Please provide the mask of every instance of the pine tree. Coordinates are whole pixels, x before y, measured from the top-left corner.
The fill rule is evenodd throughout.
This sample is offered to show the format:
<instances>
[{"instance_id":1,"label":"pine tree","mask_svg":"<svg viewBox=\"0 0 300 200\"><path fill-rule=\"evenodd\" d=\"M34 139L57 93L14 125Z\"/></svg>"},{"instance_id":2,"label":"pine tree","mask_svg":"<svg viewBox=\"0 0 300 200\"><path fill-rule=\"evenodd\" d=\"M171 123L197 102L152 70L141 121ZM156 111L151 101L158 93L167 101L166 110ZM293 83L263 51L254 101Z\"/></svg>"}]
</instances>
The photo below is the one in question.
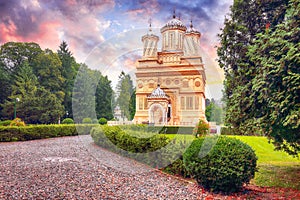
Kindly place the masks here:
<instances>
[{"instance_id":1,"label":"pine tree","mask_svg":"<svg viewBox=\"0 0 300 200\"><path fill-rule=\"evenodd\" d=\"M113 91L111 86L111 82L106 75L105 78L100 72L96 73L98 74L99 80L96 91L96 114L98 119L103 118L107 118L105 119L109 120L113 118L113 109L112 105Z\"/></svg>"},{"instance_id":2,"label":"pine tree","mask_svg":"<svg viewBox=\"0 0 300 200\"><path fill-rule=\"evenodd\" d=\"M57 51L59 57L61 62L62 62L62 77L64 77L65 81L63 86L65 95L63 104L65 108L65 117L73 117L72 106L72 92L74 84L74 81L76 77L79 68L79 64L76 63L75 59L72 55L72 52L68 49L68 45L64 40L60 45L58 50Z\"/></svg>"},{"instance_id":3,"label":"pine tree","mask_svg":"<svg viewBox=\"0 0 300 200\"><path fill-rule=\"evenodd\" d=\"M82 64L79 70L76 78L74 83L74 87L72 97L72 107L74 120L78 123L82 122L83 118L89 118L93 119L97 118L95 110L96 106L96 96L95 94L99 77L96 76L93 70L89 69L87 65L86 64Z\"/></svg>"},{"instance_id":4,"label":"pine tree","mask_svg":"<svg viewBox=\"0 0 300 200\"><path fill-rule=\"evenodd\" d=\"M123 119L128 118L126 119L131 120L133 115L132 114L132 104L133 100L131 100L131 97L134 92L133 83L129 74L125 74L125 73L126 72L122 71L119 76L119 81L117 87L117 93L118 95L117 100L116 102L119 106L122 112Z\"/></svg>"}]
</instances>

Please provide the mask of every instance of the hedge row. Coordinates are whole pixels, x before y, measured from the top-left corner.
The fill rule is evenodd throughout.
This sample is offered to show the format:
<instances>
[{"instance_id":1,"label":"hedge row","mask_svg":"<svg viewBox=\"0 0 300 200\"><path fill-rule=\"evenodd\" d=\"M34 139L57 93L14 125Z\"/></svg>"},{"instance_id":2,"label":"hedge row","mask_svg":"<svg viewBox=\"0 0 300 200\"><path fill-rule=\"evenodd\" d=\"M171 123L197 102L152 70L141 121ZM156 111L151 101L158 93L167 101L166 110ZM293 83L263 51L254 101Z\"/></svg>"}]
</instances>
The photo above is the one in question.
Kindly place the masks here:
<instances>
[{"instance_id":1,"label":"hedge row","mask_svg":"<svg viewBox=\"0 0 300 200\"><path fill-rule=\"evenodd\" d=\"M95 143L100 146L114 152L124 156L132 158L140 162L144 163L153 167L160 168L164 167L172 163L183 154L184 148L183 149L184 144L182 142L174 143L167 148L163 148L171 142L169 138L162 134L158 134L152 129L148 130L146 126L141 125L135 126L111 126L103 125L105 126L96 127L91 130L91 135Z\"/></svg>"},{"instance_id":2,"label":"hedge row","mask_svg":"<svg viewBox=\"0 0 300 200\"><path fill-rule=\"evenodd\" d=\"M119 126L123 128L122 129L138 131L149 132L153 132L161 134L187 134L191 135L192 134L195 127L190 126L192 127L173 126L154 126L142 124L138 124L140 125L125 125Z\"/></svg>"},{"instance_id":3,"label":"hedge row","mask_svg":"<svg viewBox=\"0 0 300 200\"><path fill-rule=\"evenodd\" d=\"M171 140L162 134L158 134L150 128L150 132L146 126L102 126L91 129L91 135L95 143L100 146L122 155L129 157L149 165L153 167L157 167L169 173L178 174L184 177L194 177L199 184L208 189L214 191L233 192L237 191L242 187L244 183L248 183L254 176L257 158L251 147L237 139L223 136L217 137L202 137L193 141L179 140Z\"/></svg>"},{"instance_id":4,"label":"hedge row","mask_svg":"<svg viewBox=\"0 0 300 200\"><path fill-rule=\"evenodd\" d=\"M28 126L21 127L11 126L0 126L0 142L21 141L50 138L55 137L70 136L74 136L80 134L89 134L91 129L92 128L96 126L97 125L32 125Z\"/></svg>"}]
</instances>

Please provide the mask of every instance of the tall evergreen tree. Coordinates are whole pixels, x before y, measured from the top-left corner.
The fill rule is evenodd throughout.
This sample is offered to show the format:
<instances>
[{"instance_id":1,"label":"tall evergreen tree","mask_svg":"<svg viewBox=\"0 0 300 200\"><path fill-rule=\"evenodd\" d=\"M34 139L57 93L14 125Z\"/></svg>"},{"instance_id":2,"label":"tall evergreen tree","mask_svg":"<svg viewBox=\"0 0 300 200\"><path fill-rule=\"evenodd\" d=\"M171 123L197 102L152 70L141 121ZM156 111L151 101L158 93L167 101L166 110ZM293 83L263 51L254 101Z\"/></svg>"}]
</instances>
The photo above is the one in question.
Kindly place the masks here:
<instances>
[{"instance_id":1,"label":"tall evergreen tree","mask_svg":"<svg viewBox=\"0 0 300 200\"><path fill-rule=\"evenodd\" d=\"M65 97L64 95L64 100L63 104L65 108L65 117L73 117L72 106L72 92L74 84L75 79L80 65L76 63L75 59L72 55L71 51L68 49L68 45L64 40L60 45L58 50L57 51L59 57L61 62L62 62L62 77L64 77L65 81L63 85L64 91Z\"/></svg>"},{"instance_id":2,"label":"tall evergreen tree","mask_svg":"<svg viewBox=\"0 0 300 200\"><path fill-rule=\"evenodd\" d=\"M87 65L86 64L82 64L79 70L76 78L74 84L73 94L72 101L72 107L74 120L78 123L81 123L83 118L87 118L88 117L92 119L93 119L97 118L95 110L96 106L96 94L95 96L98 80L100 79L95 74L93 70L89 69Z\"/></svg>"},{"instance_id":3,"label":"tall evergreen tree","mask_svg":"<svg viewBox=\"0 0 300 200\"><path fill-rule=\"evenodd\" d=\"M113 106L112 108L113 103L112 101L113 95L113 91L111 85L111 81L107 79L109 78L107 76L103 76L99 71L98 73L96 73L99 78L99 81L97 87L95 97L96 95L96 114L98 119L101 118L105 118L109 120L113 118Z\"/></svg>"},{"instance_id":4,"label":"tall evergreen tree","mask_svg":"<svg viewBox=\"0 0 300 200\"><path fill-rule=\"evenodd\" d=\"M122 71L119 76L119 81L117 87L117 96L118 94L117 100L116 102L119 106L122 112L122 115L123 119L127 118L128 120L132 120L131 107L131 101L132 103L131 97L134 91L133 84L133 83L129 74L125 74L125 73L126 72Z\"/></svg>"}]
</instances>

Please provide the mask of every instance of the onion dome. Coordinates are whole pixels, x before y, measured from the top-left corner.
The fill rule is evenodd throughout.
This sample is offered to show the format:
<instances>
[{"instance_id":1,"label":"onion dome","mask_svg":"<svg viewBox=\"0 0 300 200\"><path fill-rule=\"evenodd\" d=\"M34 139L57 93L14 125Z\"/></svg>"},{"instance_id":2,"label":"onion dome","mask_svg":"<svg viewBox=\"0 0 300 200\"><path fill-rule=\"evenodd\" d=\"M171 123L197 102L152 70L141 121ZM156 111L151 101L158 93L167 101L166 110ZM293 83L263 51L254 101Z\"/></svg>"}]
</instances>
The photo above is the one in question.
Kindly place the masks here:
<instances>
[{"instance_id":1,"label":"onion dome","mask_svg":"<svg viewBox=\"0 0 300 200\"><path fill-rule=\"evenodd\" d=\"M164 91L160 88L160 85L158 85L156 89L152 91L151 95L147 96L150 98L168 98L168 97Z\"/></svg>"},{"instance_id":2,"label":"onion dome","mask_svg":"<svg viewBox=\"0 0 300 200\"><path fill-rule=\"evenodd\" d=\"M143 43L145 39L149 39L150 38L155 40L159 40L159 37L157 35L153 34L152 27L152 23L150 18L149 23L149 30L147 34L143 36L142 35L142 39Z\"/></svg>"},{"instance_id":3,"label":"onion dome","mask_svg":"<svg viewBox=\"0 0 300 200\"><path fill-rule=\"evenodd\" d=\"M186 33L190 33L199 34L201 35L201 33L194 28L192 22L192 20L190 26L187 30Z\"/></svg>"},{"instance_id":4,"label":"onion dome","mask_svg":"<svg viewBox=\"0 0 300 200\"><path fill-rule=\"evenodd\" d=\"M183 23L183 22L178 19L176 19L175 13L173 16L173 19L172 19L165 24L166 25L161 28L161 32L163 32L167 30L174 29L178 29L184 31L186 31L187 28L186 27Z\"/></svg>"}]
</instances>

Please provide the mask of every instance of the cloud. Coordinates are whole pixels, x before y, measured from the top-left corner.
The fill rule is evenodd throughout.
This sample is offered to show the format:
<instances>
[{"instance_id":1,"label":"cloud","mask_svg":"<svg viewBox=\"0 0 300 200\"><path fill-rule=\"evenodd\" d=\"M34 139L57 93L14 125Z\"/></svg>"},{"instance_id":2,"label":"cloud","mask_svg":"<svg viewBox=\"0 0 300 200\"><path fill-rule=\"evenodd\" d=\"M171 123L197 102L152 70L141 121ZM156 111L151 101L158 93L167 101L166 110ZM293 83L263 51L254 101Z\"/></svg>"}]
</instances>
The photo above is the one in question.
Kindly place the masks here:
<instances>
[{"instance_id":1,"label":"cloud","mask_svg":"<svg viewBox=\"0 0 300 200\"><path fill-rule=\"evenodd\" d=\"M114 2L110 0L68 0L64 1L56 0L20 0L22 1L14 0L7 1L5 0L0 0L0 26L1 28L0 43L4 43L10 41L17 41L26 42L31 41L39 43L44 48L57 49L62 40L66 40L70 46L70 48L74 53L75 57L80 57L81 59L86 56L93 47L104 40L103 33L109 26L110 21L98 16L102 13L114 7Z\"/></svg>"},{"instance_id":2,"label":"cloud","mask_svg":"<svg viewBox=\"0 0 300 200\"><path fill-rule=\"evenodd\" d=\"M127 54L134 58L139 54L134 54L130 52L142 47L141 36L147 33L149 19L152 18L152 25L156 34L160 36L160 28L172 18L174 7L176 10L176 15L188 26L192 18L194 27L202 33L201 40L201 46L205 53L205 57L210 59L208 66L217 66L215 60L217 56L215 47L218 43L217 33L219 33L219 29L223 26L224 16L229 10L232 0L188 0L184 1L180 0L133 0L124 2L123 0L0 0L0 44L10 41L29 42L38 42L42 48L49 48L55 51L63 40L67 41L70 48L78 62L86 62L92 68L99 68L99 62L103 61L106 65L101 67L107 68L108 64L119 58L118 65L125 63L125 68L132 66L128 59L119 59L124 54Z\"/></svg>"}]
</instances>

